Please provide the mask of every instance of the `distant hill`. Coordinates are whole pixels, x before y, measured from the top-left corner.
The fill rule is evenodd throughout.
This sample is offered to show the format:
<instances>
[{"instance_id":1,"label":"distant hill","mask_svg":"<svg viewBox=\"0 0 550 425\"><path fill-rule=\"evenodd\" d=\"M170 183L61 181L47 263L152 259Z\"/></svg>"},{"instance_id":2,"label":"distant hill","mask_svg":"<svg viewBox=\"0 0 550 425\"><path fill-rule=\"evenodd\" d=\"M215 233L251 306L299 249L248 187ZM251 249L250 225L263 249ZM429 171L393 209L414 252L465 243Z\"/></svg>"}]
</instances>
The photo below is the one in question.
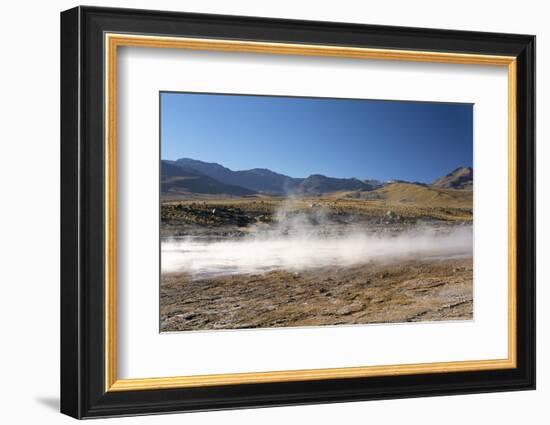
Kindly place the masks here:
<instances>
[{"instance_id":1,"label":"distant hill","mask_svg":"<svg viewBox=\"0 0 550 425\"><path fill-rule=\"evenodd\" d=\"M296 194L301 194L316 195L330 192L341 191L352 191L356 190L365 191L372 190L373 186L355 178L333 178L318 174L316 174L308 177L302 181L296 189Z\"/></svg>"},{"instance_id":2,"label":"distant hill","mask_svg":"<svg viewBox=\"0 0 550 425\"><path fill-rule=\"evenodd\" d=\"M397 179L393 179L386 182L385 184L401 183L410 184L424 186L428 186L428 184L422 182L414 181L409 181Z\"/></svg>"},{"instance_id":3,"label":"distant hill","mask_svg":"<svg viewBox=\"0 0 550 425\"><path fill-rule=\"evenodd\" d=\"M459 207L470 207L472 203L472 191L468 190L463 190L447 189L430 186L407 183L391 183L368 194L373 199L379 199L390 203L413 204L436 207L436 206Z\"/></svg>"},{"instance_id":4,"label":"distant hill","mask_svg":"<svg viewBox=\"0 0 550 425\"><path fill-rule=\"evenodd\" d=\"M193 170L201 174L212 178L222 183L237 186L261 193L284 195L290 193L303 194L318 194L343 190L370 190L381 185L380 181L374 184L354 178L345 179L328 177L320 174L315 174L305 178L295 178L263 168L256 168L248 170L235 171L216 163L210 163L188 158L182 158L172 162L186 169Z\"/></svg>"},{"instance_id":5,"label":"distant hill","mask_svg":"<svg viewBox=\"0 0 550 425\"><path fill-rule=\"evenodd\" d=\"M240 171L234 171L219 164L205 162L188 158L182 158L175 161L176 164L196 171L204 175L217 180L221 183L238 186L257 192L273 194L285 194L296 189L303 179L290 177L267 169L258 168Z\"/></svg>"},{"instance_id":6,"label":"distant hill","mask_svg":"<svg viewBox=\"0 0 550 425\"><path fill-rule=\"evenodd\" d=\"M473 185L473 172L472 168L468 167L459 167L452 171L448 174L435 180L432 184L432 186L441 188L452 189L472 189Z\"/></svg>"},{"instance_id":7,"label":"distant hill","mask_svg":"<svg viewBox=\"0 0 550 425\"><path fill-rule=\"evenodd\" d=\"M210 194L221 194L237 196L242 196L254 194L254 191L234 185L230 185L222 183L208 176L203 175L194 170L180 166L168 161L161 161L161 193L166 194L191 193Z\"/></svg>"},{"instance_id":8,"label":"distant hill","mask_svg":"<svg viewBox=\"0 0 550 425\"><path fill-rule=\"evenodd\" d=\"M373 188L374 189L378 188L383 187L385 183L382 181L374 179L364 179L363 182L367 184Z\"/></svg>"}]
</instances>

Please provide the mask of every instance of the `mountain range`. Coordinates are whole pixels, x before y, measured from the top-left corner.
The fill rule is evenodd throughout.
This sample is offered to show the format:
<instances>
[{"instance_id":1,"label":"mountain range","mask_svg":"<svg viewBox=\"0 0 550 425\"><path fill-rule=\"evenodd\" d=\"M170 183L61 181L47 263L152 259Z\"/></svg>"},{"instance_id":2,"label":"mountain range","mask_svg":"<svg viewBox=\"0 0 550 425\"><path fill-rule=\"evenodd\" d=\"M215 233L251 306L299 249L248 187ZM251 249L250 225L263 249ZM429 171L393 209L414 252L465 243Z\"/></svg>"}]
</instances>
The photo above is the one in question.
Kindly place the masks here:
<instances>
[{"instance_id":1,"label":"mountain range","mask_svg":"<svg viewBox=\"0 0 550 425\"><path fill-rule=\"evenodd\" d=\"M238 196L251 195L257 192L236 185L228 184L219 181L206 175L200 173L192 169L173 164L166 161L162 161L161 178L161 193L178 192L185 192L209 194L226 194Z\"/></svg>"},{"instance_id":2,"label":"mountain range","mask_svg":"<svg viewBox=\"0 0 550 425\"><path fill-rule=\"evenodd\" d=\"M258 194L283 195L291 194L311 196L340 191L350 191L365 192L380 188L389 183L371 179L343 178L337 178L316 174L311 175L306 178L295 178L263 168L256 168L248 170L235 171L216 163L210 163L188 158L181 158L175 161L169 160L161 160L161 193L166 194L190 193L207 194L220 194L236 196L242 196ZM432 185L440 188L465 189L471 189L473 180L473 172L471 168L461 167L435 180ZM413 184L426 185L422 183L410 182Z\"/></svg>"}]
</instances>

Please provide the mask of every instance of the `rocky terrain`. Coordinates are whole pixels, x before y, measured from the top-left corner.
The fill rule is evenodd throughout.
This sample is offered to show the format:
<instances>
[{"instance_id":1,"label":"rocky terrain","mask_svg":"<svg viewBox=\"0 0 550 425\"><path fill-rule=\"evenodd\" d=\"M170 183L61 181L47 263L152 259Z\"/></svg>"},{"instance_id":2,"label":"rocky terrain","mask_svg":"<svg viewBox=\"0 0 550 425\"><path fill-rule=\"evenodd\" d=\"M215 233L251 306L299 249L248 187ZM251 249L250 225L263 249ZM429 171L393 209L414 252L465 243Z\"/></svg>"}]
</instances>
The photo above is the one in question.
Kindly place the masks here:
<instances>
[{"instance_id":1,"label":"rocky terrain","mask_svg":"<svg viewBox=\"0 0 550 425\"><path fill-rule=\"evenodd\" d=\"M238 275L194 280L188 273L163 274L161 284L161 310L160 331L202 330L294 326L305 326L455 320L473 319L472 259L460 260L412 261L395 264L367 264L343 268L322 268L300 272L274 271L259 275Z\"/></svg>"},{"instance_id":2,"label":"rocky terrain","mask_svg":"<svg viewBox=\"0 0 550 425\"><path fill-rule=\"evenodd\" d=\"M417 321L467 320L473 317L473 291L471 241L473 172L463 166L430 184L398 181L384 182L369 180L331 178L317 174L297 179L263 169L233 171L218 164L183 159L175 161L163 161L161 187L161 245L167 249L161 252L160 331L172 331L407 322Z\"/></svg>"},{"instance_id":3,"label":"rocky terrain","mask_svg":"<svg viewBox=\"0 0 550 425\"><path fill-rule=\"evenodd\" d=\"M395 183L369 192L353 191L339 192L317 197L301 197L290 200L283 197L260 196L256 197L190 197L186 199L165 197L161 205L161 236L165 238L202 235L216 237L240 236L277 225L278 221L291 219L293 215L305 215L314 226L321 215L323 219L323 225L355 226L360 225L366 228L391 230L391 226L408 226L420 223L429 223L436 222L442 226L460 223L470 223L472 219L472 191L448 190L422 187L408 184ZM280 215L284 209L284 217Z\"/></svg>"}]
</instances>

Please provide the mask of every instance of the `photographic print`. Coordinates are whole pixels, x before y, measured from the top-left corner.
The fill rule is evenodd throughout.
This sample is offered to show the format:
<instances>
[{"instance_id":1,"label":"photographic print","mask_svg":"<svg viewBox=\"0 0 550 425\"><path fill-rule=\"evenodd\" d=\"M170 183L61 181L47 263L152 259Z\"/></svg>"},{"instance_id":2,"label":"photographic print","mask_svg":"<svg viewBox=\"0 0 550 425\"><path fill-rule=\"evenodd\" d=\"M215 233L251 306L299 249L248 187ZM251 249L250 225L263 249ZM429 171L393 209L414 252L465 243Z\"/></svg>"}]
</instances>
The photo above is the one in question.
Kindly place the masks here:
<instances>
[{"instance_id":1,"label":"photographic print","mask_svg":"<svg viewBox=\"0 0 550 425\"><path fill-rule=\"evenodd\" d=\"M467 320L473 319L473 104L178 92L160 92L160 332Z\"/></svg>"},{"instance_id":2,"label":"photographic print","mask_svg":"<svg viewBox=\"0 0 550 425\"><path fill-rule=\"evenodd\" d=\"M79 419L87 418L358 401L535 389L536 344L535 285L535 39L534 35L372 25L79 6L61 13L61 191L60 412Z\"/></svg>"}]
</instances>

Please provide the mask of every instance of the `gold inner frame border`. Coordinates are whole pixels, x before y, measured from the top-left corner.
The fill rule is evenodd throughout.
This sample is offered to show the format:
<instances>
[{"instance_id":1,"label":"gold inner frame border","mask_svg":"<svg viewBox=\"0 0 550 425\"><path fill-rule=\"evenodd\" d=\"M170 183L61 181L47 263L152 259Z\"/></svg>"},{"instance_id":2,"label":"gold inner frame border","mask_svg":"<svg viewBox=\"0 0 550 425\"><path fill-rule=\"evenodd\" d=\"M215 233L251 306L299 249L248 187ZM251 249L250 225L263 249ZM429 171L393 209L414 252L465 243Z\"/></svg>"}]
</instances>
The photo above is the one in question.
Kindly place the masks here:
<instances>
[{"instance_id":1,"label":"gold inner frame border","mask_svg":"<svg viewBox=\"0 0 550 425\"><path fill-rule=\"evenodd\" d=\"M368 48L265 42L136 35L106 33L104 37L105 57L105 87L105 123L104 136L105 158L105 235L105 272L104 276L105 302L104 332L105 340L105 366L104 373L105 391L126 391L231 385L350 378L407 375L425 373L442 373L506 369L515 368L517 364L516 341L517 230L516 161L517 150L516 107L516 57L506 56ZM116 246L116 209L117 119L116 101L117 97L117 52L119 46L239 52L288 55L316 56L399 61L502 66L507 67L508 77L508 358L502 359L371 366L237 373L165 377L117 379L116 269L117 263Z\"/></svg>"}]
</instances>

